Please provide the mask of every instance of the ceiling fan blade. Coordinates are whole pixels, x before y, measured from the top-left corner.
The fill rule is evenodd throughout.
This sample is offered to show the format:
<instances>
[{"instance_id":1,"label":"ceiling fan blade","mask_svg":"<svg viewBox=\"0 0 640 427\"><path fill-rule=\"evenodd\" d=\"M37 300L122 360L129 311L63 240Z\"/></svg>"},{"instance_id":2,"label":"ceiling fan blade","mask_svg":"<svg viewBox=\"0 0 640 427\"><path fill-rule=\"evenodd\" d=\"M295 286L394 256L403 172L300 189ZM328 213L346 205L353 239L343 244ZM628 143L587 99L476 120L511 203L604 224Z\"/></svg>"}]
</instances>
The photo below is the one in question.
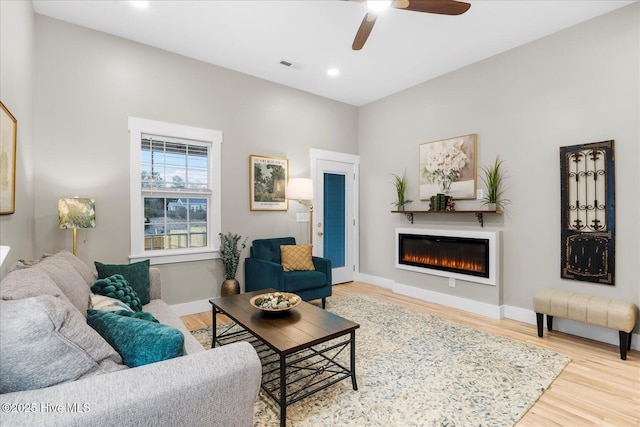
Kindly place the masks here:
<instances>
[{"instance_id":1,"label":"ceiling fan blade","mask_svg":"<svg viewBox=\"0 0 640 427\"><path fill-rule=\"evenodd\" d=\"M359 28L352 45L352 50L358 50L362 49L370 34L377 18L377 14L367 13L364 18Z\"/></svg>"},{"instance_id":2,"label":"ceiling fan blade","mask_svg":"<svg viewBox=\"0 0 640 427\"><path fill-rule=\"evenodd\" d=\"M391 5L395 8L403 9L413 11L428 13L448 15L460 15L466 12L471 6L471 4L453 0L397 0Z\"/></svg>"}]
</instances>

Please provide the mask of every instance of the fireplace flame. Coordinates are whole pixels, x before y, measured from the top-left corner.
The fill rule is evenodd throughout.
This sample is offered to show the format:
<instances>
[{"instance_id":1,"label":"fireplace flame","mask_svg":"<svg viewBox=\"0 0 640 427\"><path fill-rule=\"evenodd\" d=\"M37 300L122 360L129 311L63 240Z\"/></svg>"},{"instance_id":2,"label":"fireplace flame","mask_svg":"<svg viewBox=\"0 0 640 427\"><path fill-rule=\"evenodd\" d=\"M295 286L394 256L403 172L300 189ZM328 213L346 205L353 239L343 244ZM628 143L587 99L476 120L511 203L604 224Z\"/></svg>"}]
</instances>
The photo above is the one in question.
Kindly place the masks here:
<instances>
[{"instance_id":1,"label":"fireplace flame","mask_svg":"<svg viewBox=\"0 0 640 427\"><path fill-rule=\"evenodd\" d=\"M434 256L410 254L403 254L403 261L408 262L422 264L426 266L436 266L460 270L476 272L484 272L484 266L479 263L468 260L444 258Z\"/></svg>"}]
</instances>

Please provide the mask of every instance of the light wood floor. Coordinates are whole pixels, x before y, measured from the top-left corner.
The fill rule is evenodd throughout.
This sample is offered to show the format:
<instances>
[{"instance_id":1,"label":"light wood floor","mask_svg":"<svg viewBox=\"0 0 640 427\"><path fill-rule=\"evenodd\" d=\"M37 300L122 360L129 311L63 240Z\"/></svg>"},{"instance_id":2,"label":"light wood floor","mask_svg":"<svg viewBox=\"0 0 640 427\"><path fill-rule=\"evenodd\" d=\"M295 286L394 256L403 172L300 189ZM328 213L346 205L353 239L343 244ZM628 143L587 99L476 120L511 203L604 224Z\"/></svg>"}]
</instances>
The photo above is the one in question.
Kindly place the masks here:
<instances>
[{"instance_id":1,"label":"light wood floor","mask_svg":"<svg viewBox=\"0 0 640 427\"><path fill-rule=\"evenodd\" d=\"M538 338L536 326L508 319L497 320L395 294L389 290L359 282L354 282L333 286L334 297L352 294L362 294L479 329L559 352L569 356L573 359L550 387L520 421L516 426L640 426L640 352L632 350L628 353L626 362L620 359L619 347L554 331L549 332L545 329L544 338ZM189 330L212 326L211 312L182 317L183 322Z\"/></svg>"}]
</instances>

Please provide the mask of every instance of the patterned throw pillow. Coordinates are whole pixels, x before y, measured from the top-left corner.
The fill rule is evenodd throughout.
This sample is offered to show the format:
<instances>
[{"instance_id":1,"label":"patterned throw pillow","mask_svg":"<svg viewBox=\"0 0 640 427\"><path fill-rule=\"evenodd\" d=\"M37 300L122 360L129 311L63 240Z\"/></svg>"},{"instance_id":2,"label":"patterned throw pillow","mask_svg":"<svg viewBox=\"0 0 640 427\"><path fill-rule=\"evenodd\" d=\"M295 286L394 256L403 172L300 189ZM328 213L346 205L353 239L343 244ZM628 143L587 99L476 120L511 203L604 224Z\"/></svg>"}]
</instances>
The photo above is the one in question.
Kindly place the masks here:
<instances>
[{"instance_id":1,"label":"patterned throw pillow","mask_svg":"<svg viewBox=\"0 0 640 427\"><path fill-rule=\"evenodd\" d=\"M142 307L140 299L127 280L121 275L115 274L103 279L98 279L91 288L91 291L96 294L118 299L126 304L134 311L141 311Z\"/></svg>"},{"instance_id":2,"label":"patterned throw pillow","mask_svg":"<svg viewBox=\"0 0 640 427\"><path fill-rule=\"evenodd\" d=\"M305 244L303 245L280 245L281 251L282 264L284 271L303 271L316 270L312 261L312 244Z\"/></svg>"}]
</instances>

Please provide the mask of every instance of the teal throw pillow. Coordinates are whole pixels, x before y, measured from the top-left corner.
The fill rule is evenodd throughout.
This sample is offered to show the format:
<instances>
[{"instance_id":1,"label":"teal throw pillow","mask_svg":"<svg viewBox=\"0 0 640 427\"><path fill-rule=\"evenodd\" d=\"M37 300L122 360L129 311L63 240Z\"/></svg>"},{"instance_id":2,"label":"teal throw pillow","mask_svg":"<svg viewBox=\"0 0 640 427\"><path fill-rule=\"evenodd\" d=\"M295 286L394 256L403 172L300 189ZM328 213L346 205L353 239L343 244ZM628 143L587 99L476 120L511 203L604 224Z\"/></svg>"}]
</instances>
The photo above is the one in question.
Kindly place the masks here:
<instances>
[{"instance_id":1,"label":"teal throw pillow","mask_svg":"<svg viewBox=\"0 0 640 427\"><path fill-rule=\"evenodd\" d=\"M148 321L156 323L160 323L159 322L151 313L142 311L136 312L134 312L126 310L119 310L117 311L111 311L115 314L122 316L130 317L134 318Z\"/></svg>"},{"instance_id":2,"label":"teal throw pillow","mask_svg":"<svg viewBox=\"0 0 640 427\"><path fill-rule=\"evenodd\" d=\"M91 290L94 294L101 295L117 299L128 305L133 310L137 312L142 311L142 305L140 299L129 283L122 275L116 274L105 278L99 279L92 285Z\"/></svg>"},{"instance_id":3,"label":"teal throw pillow","mask_svg":"<svg viewBox=\"0 0 640 427\"><path fill-rule=\"evenodd\" d=\"M89 309L87 313L87 323L101 335L120 355L127 366L132 367L140 366L173 358L184 355L184 336L178 329L165 325L131 317L118 315L113 312Z\"/></svg>"},{"instance_id":4,"label":"teal throw pillow","mask_svg":"<svg viewBox=\"0 0 640 427\"><path fill-rule=\"evenodd\" d=\"M103 264L99 262L94 262L96 268L98 273L98 278L102 279L117 274L122 275L129 283L140 299L142 305L148 304L150 301L150 278L149 271L150 261L146 260L135 263L118 265L110 264Z\"/></svg>"}]
</instances>

